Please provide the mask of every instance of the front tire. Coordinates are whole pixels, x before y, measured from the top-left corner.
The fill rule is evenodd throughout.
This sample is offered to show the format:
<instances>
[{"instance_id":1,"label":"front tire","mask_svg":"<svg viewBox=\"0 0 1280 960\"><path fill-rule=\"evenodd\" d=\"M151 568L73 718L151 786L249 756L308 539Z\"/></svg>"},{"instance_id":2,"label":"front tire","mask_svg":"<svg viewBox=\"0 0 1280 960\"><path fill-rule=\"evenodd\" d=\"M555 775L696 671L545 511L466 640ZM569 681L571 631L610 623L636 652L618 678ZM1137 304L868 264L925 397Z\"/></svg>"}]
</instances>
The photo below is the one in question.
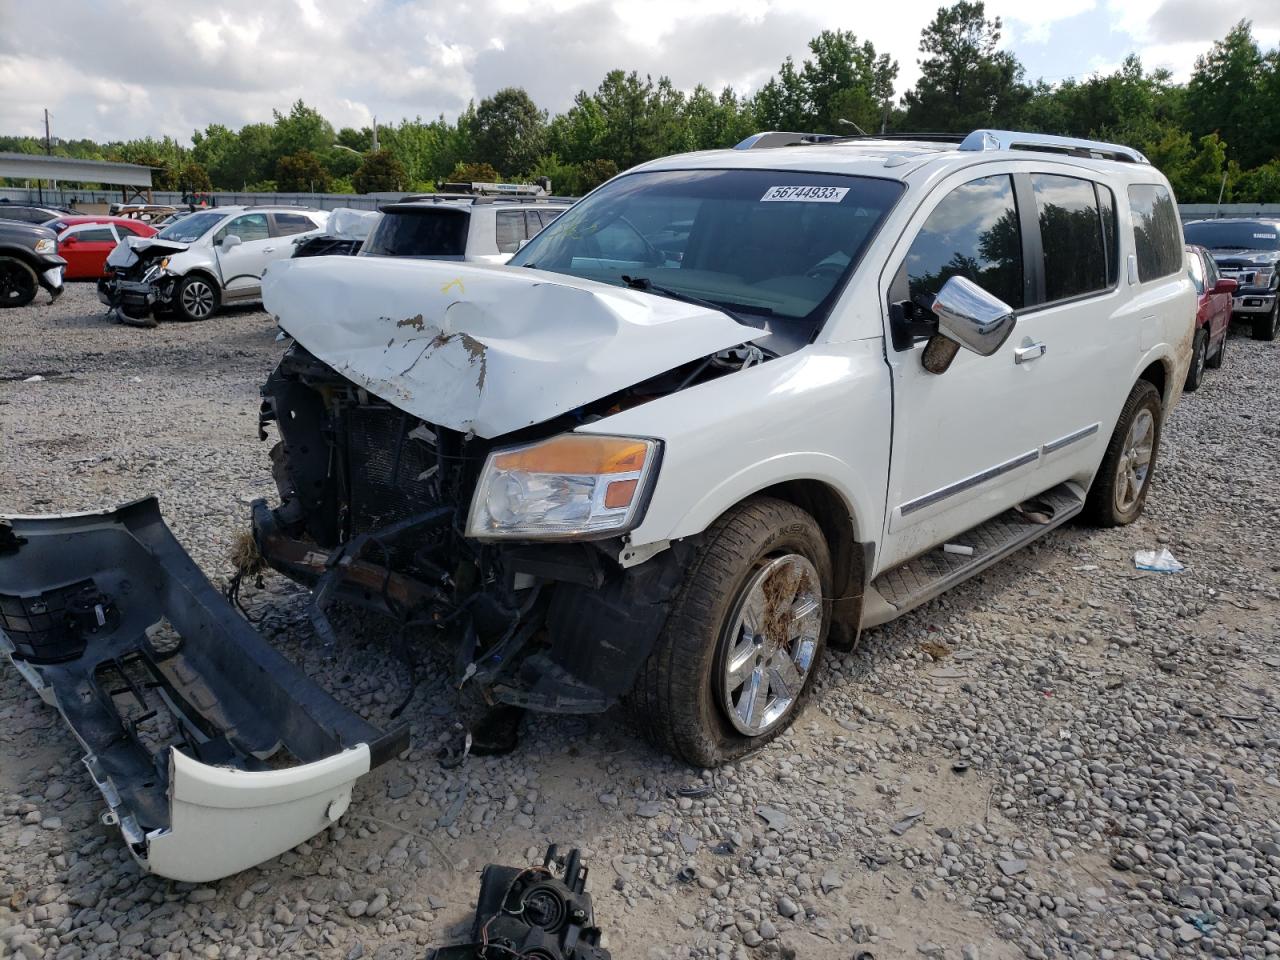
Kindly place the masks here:
<instances>
[{"instance_id":1,"label":"front tire","mask_svg":"<svg viewBox=\"0 0 1280 960\"><path fill-rule=\"evenodd\" d=\"M1218 348L1213 355L1206 360L1206 368L1217 370L1222 367L1225 357L1225 352L1230 333L1229 328L1223 332L1223 336Z\"/></svg>"},{"instance_id":2,"label":"front tire","mask_svg":"<svg viewBox=\"0 0 1280 960\"><path fill-rule=\"evenodd\" d=\"M710 527L685 576L684 584L627 701L646 737L692 765L716 767L763 746L788 727L801 710L811 687L829 630L832 568L828 544L813 517L795 505L769 497L756 497L731 508Z\"/></svg>"},{"instance_id":3,"label":"front tire","mask_svg":"<svg viewBox=\"0 0 1280 960\"><path fill-rule=\"evenodd\" d=\"M1156 465L1161 429L1162 405L1160 392L1149 381L1141 380L1135 384L1127 398L1098 472L1087 496L1084 512L1086 520L1096 526L1109 527L1131 524L1141 515Z\"/></svg>"},{"instance_id":4,"label":"front tire","mask_svg":"<svg viewBox=\"0 0 1280 960\"><path fill-rule=\"evenodd\" d=\"M26 306L34 300L39 288L39 278L32 268L20 260L10 257L0 257L0 307L19 307Z\"/></svg>"},{"instance_id":5,"label":"front tire","mask_svg":"<svg viewBox=\"0 0 1280 960\"><path fill-rule=\"evenodd\" d=\"M1261 341L1274 341L1277 335L1277 330L1280 325L1280 296L1278 296L1269 313L1262 315L1255 315L1252 319L1252 338Z\"/></svg>"},{"instance_id":6,"label":"front tire","mask_svg":"<svg viewBox=\"0 0 1280 960\"><path fill-rule=\"evenodd\" d=\"M1202 383L1207 359L1208 341L1208 331L1204 328L1200 328L1195 334L1192 357L1184 387L1185 392L1194 392Z\"/></svg>"},{"instance_id":7,"label":"front tire","mask_svg":"<svg viewBox=\"0 0 1280 960\"><path fill-rule=\"evenodd\" d=\"M220 296L216 283L204 276L195 274L183 278L178 284L173 297L177 315L186 321L202 321L211 316L219 308Z\"/></svg>"}]
</instances>

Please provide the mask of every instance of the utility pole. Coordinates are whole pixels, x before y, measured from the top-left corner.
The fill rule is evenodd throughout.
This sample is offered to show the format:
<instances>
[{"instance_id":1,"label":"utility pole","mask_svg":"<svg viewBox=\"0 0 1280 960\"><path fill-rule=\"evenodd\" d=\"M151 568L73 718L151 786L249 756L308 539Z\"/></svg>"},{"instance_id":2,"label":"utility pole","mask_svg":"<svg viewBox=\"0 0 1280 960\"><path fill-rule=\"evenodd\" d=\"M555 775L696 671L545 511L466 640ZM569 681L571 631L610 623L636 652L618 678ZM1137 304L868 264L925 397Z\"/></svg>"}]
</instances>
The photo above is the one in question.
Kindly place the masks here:
<instances>
[{"instance_id":1,"label":"utility pole","mask_svg":"<svg viewBox=\"0 0 1280 960\"><path fill-rule=\"evenodd\" d=\"M51 144L50 121L50 117L48 109L44 108L45 132L45 141L46 155L51 155Z\"/></svg>"},{"instance_id":2,"label":"utility pole","mask_svg":"<svg viewBox=\"0 0 1280 960\"><path fill-rule=\"evenodd\" d=\"M379 147L377 123L376 114L373 118L371 152L378 152Z\"/></svg>"}]
</instances>

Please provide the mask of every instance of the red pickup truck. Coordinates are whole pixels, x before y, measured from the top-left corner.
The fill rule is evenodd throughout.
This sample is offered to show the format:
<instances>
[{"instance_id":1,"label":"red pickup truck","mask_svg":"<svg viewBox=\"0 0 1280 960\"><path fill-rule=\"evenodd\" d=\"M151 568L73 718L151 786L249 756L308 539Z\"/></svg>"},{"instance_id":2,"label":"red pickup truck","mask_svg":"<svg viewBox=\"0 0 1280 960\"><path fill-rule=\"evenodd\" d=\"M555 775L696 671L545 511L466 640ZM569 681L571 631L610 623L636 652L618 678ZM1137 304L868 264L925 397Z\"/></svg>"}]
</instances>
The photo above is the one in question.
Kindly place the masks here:
<instances>
[{"instance_id":1,"label":"red pickup truck","mask_svg":"<svg viewBox=\"0 0 1280 960\"><path fill-rule=\"evenodd\" d=\"M1205 368L1220 368L1223 362L1233 308L1233 297L1237 288L1237 280L1219 276L1215 260L1205 248L1189 243L1186 247L1187 268L1198 295L1195 336L1192 360L1184 387L1186 391L1195 391L1202 382Z\"/></svg>"}]
</instances>

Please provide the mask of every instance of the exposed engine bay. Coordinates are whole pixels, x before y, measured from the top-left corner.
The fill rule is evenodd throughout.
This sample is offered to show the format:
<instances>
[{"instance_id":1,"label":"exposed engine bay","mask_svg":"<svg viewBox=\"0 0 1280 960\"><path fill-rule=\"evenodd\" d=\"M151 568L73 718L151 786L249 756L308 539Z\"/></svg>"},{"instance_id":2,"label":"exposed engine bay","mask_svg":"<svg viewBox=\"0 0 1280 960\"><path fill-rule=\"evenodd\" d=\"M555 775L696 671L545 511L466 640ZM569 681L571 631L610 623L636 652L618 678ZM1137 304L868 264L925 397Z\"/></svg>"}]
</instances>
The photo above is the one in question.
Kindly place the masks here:
<instances>
[{"instance_id":1,"label":"exposed engine bay","mask_svg":"<svg viewBox=\"0 0 1280 960\"><path fill-rule=\"evenodd\" d=\"M275 569L314 588L312 618L321 640L336 641L324 608L337 598L392 616L404 631L436 636L453 651L454 682L481 704L503 703L543 711L577 713L602 712L628 691L664 620L692 545L675 544L638 566L625 565L626 541L620 536L574 542L483 542L464 535L467 516L485 459L494 449L562 434L578 425L762 361L763 352L749 344L695 360L550 421L492 440L424 421L361 389L294 343L264 387L259 436L267 440L273 425L280 435L270 455L281 502L274 510L259 500L253 507L253 532L261 555Z\"/></svg>"}]
</instances>

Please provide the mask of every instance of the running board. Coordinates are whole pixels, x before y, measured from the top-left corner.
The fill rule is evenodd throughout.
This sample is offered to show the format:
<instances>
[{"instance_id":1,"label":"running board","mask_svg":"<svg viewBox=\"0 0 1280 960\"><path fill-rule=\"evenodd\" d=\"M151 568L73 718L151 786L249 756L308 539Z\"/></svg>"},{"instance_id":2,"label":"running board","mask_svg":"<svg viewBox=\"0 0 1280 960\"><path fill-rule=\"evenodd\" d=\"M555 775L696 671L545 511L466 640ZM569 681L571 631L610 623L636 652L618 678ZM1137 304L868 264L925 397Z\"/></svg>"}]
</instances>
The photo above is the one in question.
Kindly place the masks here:
<instances>
[{"instance_id":1,"label":"running board","mask_svg":"<svg viewBox=\"0 0 1280 960\"><path fill-rule=\"evenodd\" d=\"M971 548L972 555L947 552L942 545L881 574L873 581L864 601L862 628L877 626L895 619L984 570L1001 559L1039 538L1081 512L1085 498L1074 484L1064 483L1026 502L951 538L948 544Z\"/></svg>"}]
</instances>

